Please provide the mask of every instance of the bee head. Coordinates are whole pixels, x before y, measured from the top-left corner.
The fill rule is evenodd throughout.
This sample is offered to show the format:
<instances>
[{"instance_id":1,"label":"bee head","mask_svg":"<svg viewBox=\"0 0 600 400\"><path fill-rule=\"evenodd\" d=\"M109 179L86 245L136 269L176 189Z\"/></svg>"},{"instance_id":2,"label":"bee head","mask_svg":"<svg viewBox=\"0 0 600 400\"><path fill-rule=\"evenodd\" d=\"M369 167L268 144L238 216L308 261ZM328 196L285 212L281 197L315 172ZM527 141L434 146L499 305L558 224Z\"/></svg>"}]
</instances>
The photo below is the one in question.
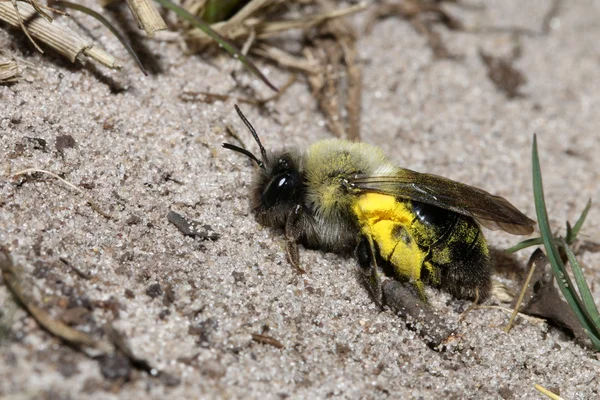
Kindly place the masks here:
<instances>
[{"instance_id":1,"label":"bee head","mask_svg":"<svg viewBox=\"0 0 600 400\"><path fill-rule=\"evenodd\" d=\"M253 184L251 200L252 209L260 223L265 226L280 227L284 226L287 217L296 205L301 201L303 188L300 167L300 156L296 153L286 151L275 154L268 154L262 145L257 133L236 104L235 109L242 120L252 134L260 149L261 155L261 160L248 150L225 142L223 147L243 154L255 162L259 168Z\"/></svg>"}]
</instances>

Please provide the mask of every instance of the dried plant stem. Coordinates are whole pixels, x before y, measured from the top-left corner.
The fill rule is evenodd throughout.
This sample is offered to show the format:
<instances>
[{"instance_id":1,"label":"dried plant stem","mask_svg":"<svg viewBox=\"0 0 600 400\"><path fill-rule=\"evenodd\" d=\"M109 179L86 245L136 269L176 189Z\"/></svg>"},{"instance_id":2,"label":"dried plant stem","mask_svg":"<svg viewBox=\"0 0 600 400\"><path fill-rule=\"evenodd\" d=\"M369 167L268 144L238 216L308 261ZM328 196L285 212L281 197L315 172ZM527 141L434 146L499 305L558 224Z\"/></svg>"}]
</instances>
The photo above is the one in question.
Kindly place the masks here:
<instances>
[{"instance_id":1,"label":"dried plant stem","mask_svg":"<svg viewBox=\"0 0 600 400\"><path fill-rule=\"evenodd\" d=\"M228 21L212 24L211 28L215 31L221 34L230 40L236 40L248 36L253 29L256 33L256 38L261 39L276 36L282 32L294 29L306 29L314 26L329 20L341 18L357 12L363 11L367 7L367 3L360 3L346 8L319 14L302 19L279 21L265 21L259 20L252 23L245 23L246 19L259 8L263 6L264 0L255 0L247 4L247 5ZM198 40L200 44L208 43L210 40L200 29L192 29L188 34L191 39Z\"/></svg>"},{"instance_id":2,"label":"dried plant stem","mask_svg":"<svg viewBox=\"0 0 600 400\"><path fill-rule=\"evenodd\" d=\"M361 3L342 9L334 10L306 18L302 19L286 21L279 21L267 22L259 29L256 30L260 32L258 35L259 38L265 38L293 29L306 29L327 21L341 18L356 13L360 12L366 9L368 5L367 3Z\"/></svg>"},{"instance_id":3,"label":"dried plant stem","mask_svg":"<svg viewBox=\"0 0 600 400\"><path fill-rule=\"evenodd\" d=\"M562 400L562 397L550 391L542 386L538 384L535 384L534 387L535 389L549 398L553 400Z\"/></svg>"},{"instance_id":4,"label":"dried plant stem","mask_svg":"<svg viewBox=\"0 0 600 400\"><path fill-rule=\"evenodd\" d=\"M33 168L29 168L18 172L13 175L13 177L30 173L41 173L46 174L62 182L83 196L88 203L95 211L99 213L103 216L108 219L115 219L115 218L101 210L86 194L85 192L70 182L51 172L45 170Z\"/></svg>"},{"instance_id":5,"label":"dried plant stem","mask_svg":"<svg viewBox=\"0 0 600 400\"><path fill-rule=\"evenodd\" d=\"M512 327L512 325L519 311L522 302L525 296L528 287L535 271L536 267L536 263L532 262L528 275L525 281L522 289L508 323L504 329L507 334Z\"/></svg>"},{"instance_id":6,"label":"dried plant stem","mask_svg":"<svg viewBox=\"0 0 600 400\"><path fill-rule=\"evenodd\" d=\"M17 62L14 60L10 60L6 61L0 61L0 83L9 83L14 82L18 80L21 73L18 66Z\"/></svg>"},{"instance_id":7,"label":"dried plant stem","mask_svg":"<svg viewBox=\"0 0 600 400\"><path fill-rule=\"evenodd\" d=\"M18 13L11 3L0 1L0 21L4 21L10 25L17 27L21 26L21 21L26 21L27 31L32 37L47 45L73 62L77 60L85 61L86 56L110 68L119 69L122 67L122 62L113 56L84 39L74 32L69 29L58 24L56 21L50 22L39 16L34 7L26 3L19 4Z\"/></svg>"},{"instance_id":8,"label":"dried plant stem","mask_svg":"<svg viewBox=\"0 0 600 400\"><path fill-rule=\"evenodd\" d=\"M11 0L11 2L14 8L18 23L22 30L30 41L39 52L43 54L44 53L43 51L36 42L31 36L28 30L23 22L23 19L19 10L16 0Z\"/></svg>"},{"instance_id":9,"label":"dried plant stem","mask_svg":"<svg viewBox=\"0 0 600 400\"><path fill-rule=\"evenodd\" d=\"M127 3L135 18L139 28L144 30L151 39L157 31L166 30L167 26L163 19L160 15L152 0L127 0Z\"/></svg>"},{"instance_id":10,"label":"dried plant stem","mask_svg":"<svg viewBox=\"0 0 600 400\"><path fill-rule=\"evenodd\" d=\"M308 73L309 74L314 74L318 72L320 67L319 63L313 58L301 57L295 56L280 49L263 43L252 48L252 53L275 62L284 67L293 69Z\"/></svg>"}]
</instances>

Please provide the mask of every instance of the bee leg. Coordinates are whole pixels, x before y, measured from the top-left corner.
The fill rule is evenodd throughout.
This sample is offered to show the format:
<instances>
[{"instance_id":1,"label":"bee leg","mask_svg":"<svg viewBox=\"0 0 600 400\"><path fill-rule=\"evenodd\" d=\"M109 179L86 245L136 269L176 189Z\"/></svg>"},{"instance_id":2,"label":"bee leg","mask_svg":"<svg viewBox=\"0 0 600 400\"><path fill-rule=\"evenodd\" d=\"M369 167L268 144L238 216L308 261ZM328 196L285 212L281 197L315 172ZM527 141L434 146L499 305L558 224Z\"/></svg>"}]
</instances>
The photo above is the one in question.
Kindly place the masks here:
<instances>
[{"instance_id":1,"label":"bee leg","mask_svg":"<svg viewBox=\"0 0 600 400\"><path fill-rule=\"evenodd\" d=\"M411 283L419 298L423 303L428 304L428 300L426 295L425 292L425 287L423 281L419 278L411 282Z\"/></svg>"},{"instance_id":2,"label":"bee leg","mask_svg":"<svg viewBox=\"0 0 600 400\"><path fill-rule=\"evenodd\" d=\"M383 296L382 285L376 261L374 245L371 239L366 236L362 236L355 252L358 262L360 274L369 291L375 302L379 307L383 308Z\"/></svg>"},{"instance_id":3,"label":"bee leg","mask_svg":"<svg viewBox=\"0 0 600 400\"><path fill-rule=\"evenodd\" d=\"M301 274L307 272L300 267L299 252L297 243L301 235L301 228L300 224L303 213L302 209L298 204L294 209L287 217L285 226L286 248L286 253L288 261L296 271Z\"/></svg>"},{"instance_id":4,"label":"bee leg","mask_svg":"<svg viewBox=\"0 0 600 400\"><path fill-rule=\"evenodd\" d=\"M388 279L383 284L383 292L386 304L399 315L406 320L408 326L424 339L429 346L434 350L443 351L446 344L453 340L455 328L447 325L443 319L439 317L429 305L422 301L414 286L404 284L392 279Z\"/></svg>"}]
</instances>

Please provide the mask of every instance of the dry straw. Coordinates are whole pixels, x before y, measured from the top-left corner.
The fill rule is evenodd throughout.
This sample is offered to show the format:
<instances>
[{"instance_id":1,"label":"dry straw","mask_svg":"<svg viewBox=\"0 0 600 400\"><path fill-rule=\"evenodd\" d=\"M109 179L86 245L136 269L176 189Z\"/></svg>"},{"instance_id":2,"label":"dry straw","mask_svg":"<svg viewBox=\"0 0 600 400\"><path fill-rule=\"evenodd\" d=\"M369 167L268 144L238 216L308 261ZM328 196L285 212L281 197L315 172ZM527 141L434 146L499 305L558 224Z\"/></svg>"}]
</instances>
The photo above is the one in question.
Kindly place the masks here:
<instances>
[{"instance_id":1,"label":"dry straw","mask_svg":"<svg viewBox=\"0 0 600 400\"><path fill-rule=\"evenodd\" d=\"M43 18L32 4L22 2L14 3L0 0L0 21L3 21L14 27L21 28L32 40L36 40L46 45L66 57L73 62L77 60L84 63L87 59L91 59L113 69L118 69L122 68L122 62L118 59L99 48L73 31L46 17Z\"/></svg>"},{"instance_id":2,"label":"dry straw","mask_svg":"<svg viewBox=\"0 0 600 400\"><path fill-rule=\"evenodd\" d=\"M161 17L152 0L127 0L127 3L135 18L139 28L144 30L150 38L154 37L156 31L166 30L167 26L162 17Z\"/></svg>"}]
</instances>

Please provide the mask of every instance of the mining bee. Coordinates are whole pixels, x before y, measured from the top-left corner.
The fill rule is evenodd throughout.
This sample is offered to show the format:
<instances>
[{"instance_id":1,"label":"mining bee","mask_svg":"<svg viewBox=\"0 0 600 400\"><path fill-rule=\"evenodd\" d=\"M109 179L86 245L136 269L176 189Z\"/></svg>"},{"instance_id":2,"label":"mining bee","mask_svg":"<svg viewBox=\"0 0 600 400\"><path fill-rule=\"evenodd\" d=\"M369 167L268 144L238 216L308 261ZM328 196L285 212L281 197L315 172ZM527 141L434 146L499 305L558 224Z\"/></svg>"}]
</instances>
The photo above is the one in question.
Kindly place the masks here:
<instances>
[{"instance_id":1,"label":"mining bee","mask_svg":"<svg viewBox=\"0 0 600 400\"><path fill-rule=\"evenodd\" d=\"M225 148L241 153L253 160L259 167L251 191L251 208L259 223L267 227L282 228L285 234L287 255L291 265L300 270L298 242L309 248L338 252L355 252L360 271L377 304L383 305L382 278L387 275L409 284L422 301L426 301L424 284L445 290L458 298L483 300L490 295L492 268L487 245L480 226L519 235L532 234L535 222L523 214L505 199L476 188L436 175L420 173L393 165L385 157L381 149L368 144L336 139L321 140L313 144L302 154L290 150L268 153L261 143L257 133L236 105L235 110L252 134L260 149L260 158L247 150L228 143L222 144Z\"/></svg>"}]
</instances>

